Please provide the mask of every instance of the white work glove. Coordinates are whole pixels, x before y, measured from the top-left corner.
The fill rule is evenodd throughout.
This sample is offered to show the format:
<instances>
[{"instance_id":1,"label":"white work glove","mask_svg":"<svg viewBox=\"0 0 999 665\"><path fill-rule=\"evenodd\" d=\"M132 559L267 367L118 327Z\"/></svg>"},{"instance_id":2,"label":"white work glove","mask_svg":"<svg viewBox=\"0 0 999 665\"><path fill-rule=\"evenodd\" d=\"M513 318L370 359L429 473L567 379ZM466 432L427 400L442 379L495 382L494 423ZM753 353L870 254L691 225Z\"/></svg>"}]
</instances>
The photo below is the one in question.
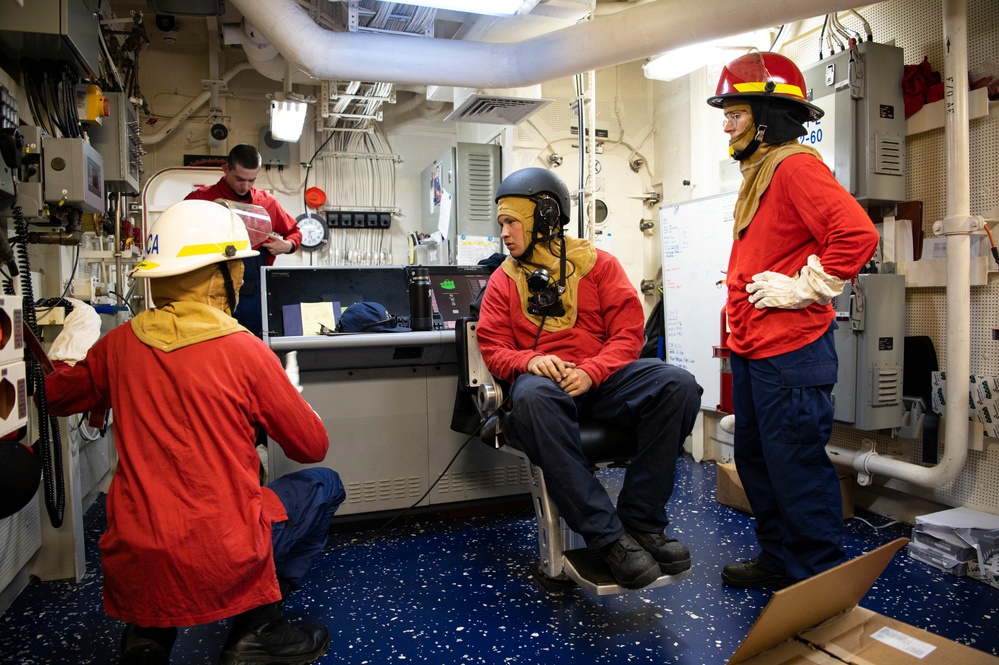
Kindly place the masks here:
<instances>
[{"instance_id":1,"label":"white work glove","mask_svg":"<svg viewBox=\"0 0 999 665\"><path fill-rule=\"evenodd\" d=\"M297 389L300 394L304 390L300 383L299 367L297 360L297 351L291 351L287 353L285 363L285 370L287 375L293 386Z\"/></svg>"},{"instance_id":2,"label":"white work glove","mask_svg":"<svg viewBox=\"0 0 999 665\"><path fill-rule=\"evenodd\" d=\"M50 360L64 362L70 365L74 365L85 358L89 349L100 339L102 323L100 315L89 305L81 301L73 299L66 299L73 305L73 310L65 318L62 330L53 342L47 354Z\"/></svg>"},{"instance_id":3,"label":"white work glove","mask_svg":"<svg viewBox=\"0 0 999 665\"><path fill-rule=\"evenodd\" d=\"M300 394L304 391L300 381L299 366L297 360L297 351L291 351L287 353L285 361L285 371L290 381ZM317 418L321 418L314 408L309 404L310 408Z\"/></svg>"},{"instance_id":4,"label":"white work glove","mask_svg":"<svg viewBox=\"0 0 999 665\"><path fill-rule=\"evenodd\" d=\"M734 433L735 429L735 414L728 414L721 419L719 423L719 427L724 431L728 433Z\"/></svg>"},{"instance_id":5,"label":"white work glove","mask_svg":"<svg viewBox=\"0 0 999 665\"><path fill-rule=\"evenodd\" d=\"M767 308L800 309L817 302L823 305L828 304L833 298L841 293L845 284L845 280L829 275L824 270L817 255L810 255L806 264L799 273L789 277L780 273L768 271L753 276L753 282L746 286L746 291L750 294L749 301L759 309Z\"/></svg>"}]
</instances>

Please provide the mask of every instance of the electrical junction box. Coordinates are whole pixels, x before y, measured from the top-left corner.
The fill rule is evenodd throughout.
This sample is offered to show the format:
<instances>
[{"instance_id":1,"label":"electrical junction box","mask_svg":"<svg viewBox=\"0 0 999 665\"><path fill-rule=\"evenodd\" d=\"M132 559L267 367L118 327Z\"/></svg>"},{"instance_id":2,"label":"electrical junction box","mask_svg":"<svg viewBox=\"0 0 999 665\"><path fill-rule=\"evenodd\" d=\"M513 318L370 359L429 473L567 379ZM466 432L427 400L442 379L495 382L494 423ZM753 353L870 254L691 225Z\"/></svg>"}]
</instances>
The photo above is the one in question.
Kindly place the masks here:
<instances>
[{"instance_id":1,"label":"electrical junction box","mask_svg":"<svg viewBox=\"0 0 999 665\"><path fill-rule=\"evenodd\" d=\"M15 361L24 362L24 349L22 303L20 297L10 296L0 297L0 365Z\"/></svg>"},{"instance_id":2,"label":"electrical junction box","mask_svg":"<svg viewBox=\"0 0 999 665\"><path fill-rule=\"evenodd\" d=\"M105 210L104 197L103 158L97 150L81 138L54 138L44 137L42 145L42 152L44 191L45 201L51 206L69 205L80 209L85 213L99 213Z\"/></svg>"},{"instance_id":3,"label":"electrical junction box","mask_svg":"<svg viewBox=\"0 0 999 665\"><path fill-rule=\"evenodd\" d=\"M28 400L27 393L26 366L22 360L4 365L0 365L0 436L5 436L27 425L27 406Z\"/></svg>"},{"instance_id":4,"label":"electrical junction box","mask_svg":"<svg viewBox=\"0 0 999 665\"><path fill-rule=\"evenodd\" d=\"M875 430L901 427L905 408L902 400L905 322L905 276L896 274L861 274L854 282L846 285L842 294L833 300L838 328L833 333L839 363L838 378L833 390L834 420L862 430Z\"/></svg>"},{"instance_id":5,"label":"electrical junction box","mask_svg":"<svg viewBox=\"0 0 999 665\"><path fill-rule=\"evenodd\" d=\"M6 54L11 62L18 62L20 58L61 61L71 64L82 77L96 79L100 74L100 27L98 17L100 3L93 0L0 0L0 53Z\"/></svg>"},{"instance_id":6,"label":"electrical junction box","mask_svg":"<svg viewBox=\"0 0 999 665\"><path fill-rule=\"evenodd\" d=\"M806 124L807 135L799 139L800 143L816 148L841 184L866 208L873 204L892 203L905 200L905 146L906 124L901 83L904 71L903 50L895 46L870 42L859 42L854 50L847 50L825 58L803 70L809 99L826 112L823 118Z\"/></svg>"},{"instance_id":7,"label":"electrical junction box","mask_svg":"<svg viewBox=\"0 0 999 665\"><path fill-rule=\"evenodd\" d=\"M27 409L28 405L26 371L24 359L24 343L22 309L20 297L0 297L0 436L4 436L27 424Z\"/></svg>"},{"instance_id":8,"label":"electrical junction box","mask_svg":"<svg viewBox=\"0 0 999 665\"><path fill-rule=\"evenodd\" d=\"M89 131L90 143L101 155L103 162L105 188L109 191L120 192L134 195L139 193L139 184L142 172L142 153L139 121L135 109L125 93L121 92L107 92L106 97L111 112L101 125L91 125Z\"/></svg>"}]
</instances>

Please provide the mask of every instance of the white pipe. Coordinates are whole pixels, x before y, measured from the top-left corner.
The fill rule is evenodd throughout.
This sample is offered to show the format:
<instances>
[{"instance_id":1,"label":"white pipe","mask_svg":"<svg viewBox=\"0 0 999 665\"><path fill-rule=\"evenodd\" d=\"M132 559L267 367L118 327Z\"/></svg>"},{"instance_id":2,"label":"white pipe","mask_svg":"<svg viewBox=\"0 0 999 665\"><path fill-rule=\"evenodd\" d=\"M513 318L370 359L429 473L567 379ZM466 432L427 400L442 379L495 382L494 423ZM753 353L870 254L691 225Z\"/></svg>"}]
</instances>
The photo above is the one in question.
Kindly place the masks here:
<instances>
[{"instance_id":1,"label":"white pipe","mask_svg":"<svg viewBox=\"0 0 999 665\"><path fill-rule=\"evenodd\" d=\"M954 480L963 469L967 456L968 429L968 384L962 380L970 374L970 231L967 226L970 215L970 190L968 88L967 5L966 0L943 0L943 25L945 52L944 71L946 109L945 122L947 199L946 204L946 219L934 225L950 232L946 237L947 265L947 335L946 370L951 378L946 385L947 413L943 457L936 466L926 467L880 456L875 453L826 446L835 463L849 465L860 473L884 475L926 487L938 487Z\"/></svg>"},{"instance_id":2,"label":"white pipe","mask_svg":"<svg viewBox=\"0 0 999 665\"><path fill-rule=\"evenodd\" d=\"M144 145L149 145L158 143L167 137L177 126L188 118L211 98L213 93L209 90L205 90L192 99L185 107L156 131L150 134L143 134L141 138ZM238 73L253 68L252 64L248 62L243 62L226 71L221 77L221 81L228 82Z\"/></svg>"},{"instance_id":3,"label":"white pipe","mask_svg":"<svg viewBox=\"0 0 999 665\"><path fill-rule=\"evenodd\" d=\"M587 150L586 177L583 192L585 192L585 208L587 216L587 230L586 237L591 243L595 242L596 209L595 205L596 197L596 120L596 71L590 70L586 75L587 88L586 99L587 125L590 131L586 137Z\"/></svg>"},{"instance_id":4,"label":"white pipe","mask_svg":"<svg viewBox=\"0 0 999 665\"><path fill-rule=\"evenodd\" d=\"M285 60L274 46L267 39L250 21L244 20L238 34L238 40L241 44L248 60L257 72L269 79L277 81L283 80L286 71ZM310 78L301 74L298 82L307 82Z\"/></svg>"},{"instance_id":5,"label":"white pipe","mask_svg":"<svg viewBox=\"0 0 999 665\"><path fill-rule=\"evenodd\" d=\"M388 34L367 34L328 31L319 26L295 0L232 0L232 5L289 60L316 80L382 81L388 83L469 87L479 89L518 88L641 59L686 45L852 8L857 0L729 0L725 2L691 2L687 0L657 0L519 42L491 43L422 38Z\"/></svg>"}]
</instances>

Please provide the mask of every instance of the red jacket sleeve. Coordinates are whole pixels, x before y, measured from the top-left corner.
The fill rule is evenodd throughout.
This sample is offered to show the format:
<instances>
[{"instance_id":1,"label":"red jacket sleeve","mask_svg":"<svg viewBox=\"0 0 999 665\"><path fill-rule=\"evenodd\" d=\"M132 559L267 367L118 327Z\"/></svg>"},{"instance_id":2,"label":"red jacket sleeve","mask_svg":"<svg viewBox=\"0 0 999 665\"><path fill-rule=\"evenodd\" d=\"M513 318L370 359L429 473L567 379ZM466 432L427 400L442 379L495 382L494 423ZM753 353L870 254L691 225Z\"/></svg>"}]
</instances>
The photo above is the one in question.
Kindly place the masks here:
<instances>
[{"instance_id":1,"label":"red jacket sleeve","mask_svg":"<svg viewBox=\"0 0 999 665\"><path fill-rule=\"evenodd\" d=\"M500 268L491 274L480 309L477 337L483 358L491 374L502 381L513 382L517 375L527 372L527 364L532 357L543 354L538 351L531 350L530 345L523 349L515 334L515 317L524 318L520 310L519 298L516 285Z\"/></svg>"},{"instance_id":2,"label":"red jacket sleeve","mask_svg":"<svg viewBox=\"0 0 999 665\"><path fill-rule=\"evenodd\" d=\"M314 463L324 460L329 447L328 435L321 419L291 383L277 356L268 349L260 354L262 362L256 367L257 379L255 393L262 397L257 402L259 420L265 431L282 449L289 458L300 463Z\"/></svg>"},{"instance_id":3,"label":"red jacket sleeve","mask_svg":"<svg viewBox=\"0 0 999 665\"><path fill-rule=\"evenodd\" d=\"M779 167L775 175L787 180L786 190L789 203L821 246L818 256L823 267L828 274L847 280L852 279L872 256L879 242L879 235L868 215L852 196L836 181L827 166L817 160L809 158L794 159L788 158L788 170Z\"/></svg>"},{"instance_id":4,"label":"red jacket sleeve","mask_svg":"<svg viewBox=\"0 0 999 665\"><path fill-rule=\"evenodd\" d=\"M516 283L499 268L490 279L481 307L477 335L484 360L492 375L510 383L520 374L527 372L527 364L533 356L550 354L575 364L586 372L597 386L623 366L639 357L644 335L644 313L636 292L617 259L599 250L597 263L579 283L577 301L577 318L573 327L555 332L543 331L538 338L536 350L532 350L538 327L524 315Z\"/></svg>"},{"instance_id":5,"label":"red jacket sleeve","mask_svg":"<svg viewBox=\"0 0 999 665\"><path fill-rule=\"evenodd\" d=\"M635 288L628 279L623 268L616 258L608 255L609 261L599 263L583 281L584 282L592 276L597 281L593 290L581 291L581 317L587 316L587 310L583 310L584 296L597 298L599 315L604 325L603 336L595 353L587 358L576 361L578 367L584 370L594 381L594 385L598 386L621 367L639 358L644 339L644 312Z\"/></svg>"}]
</instances>

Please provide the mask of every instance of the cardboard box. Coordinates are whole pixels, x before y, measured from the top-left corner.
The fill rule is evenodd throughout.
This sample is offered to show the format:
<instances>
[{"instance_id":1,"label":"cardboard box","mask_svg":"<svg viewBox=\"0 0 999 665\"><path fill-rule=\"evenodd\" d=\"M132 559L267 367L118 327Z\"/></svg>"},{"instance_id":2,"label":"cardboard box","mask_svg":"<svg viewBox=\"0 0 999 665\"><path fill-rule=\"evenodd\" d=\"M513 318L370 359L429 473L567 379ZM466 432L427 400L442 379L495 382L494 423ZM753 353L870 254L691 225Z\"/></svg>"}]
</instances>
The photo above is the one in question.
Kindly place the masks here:
<instances>
[{"instance_id":1,"label":"cardboard box","mask_svg":"<svg viewBox=\"0 0 999 665\"><path fill-rule=\"evenodd\" d=\"M718 502L736 509L748 514L753 514L734 463L717 463L717 485L716 494ZM840 475L840 484L844 520L854 517L853 478L849 475Z\"/></svg>"},{"instance_id":2,"label":"cardboard box","mask_svg":"<svg viewBox=\"0 0 999 665\"><path fill-rule=\"evenodd\" d=\"M909 542L901 538L818 575L776 592L761 613L740 646L729 660L727 664L766 665L862 664L893 665L998 665L999 658L892 619L859 606L860 602L897 552Z\"/></svg>"},{"instance_id":3,"label":"cardboard box","mask_svg":"<svg viewBox=\"0 0 999 665\"><path fill-rule=\"evenodd\" d=\"M718 502L748 514L753 514L734 463L717 463L717 488L716 493Z\"/></svg>"}]
</instances>

